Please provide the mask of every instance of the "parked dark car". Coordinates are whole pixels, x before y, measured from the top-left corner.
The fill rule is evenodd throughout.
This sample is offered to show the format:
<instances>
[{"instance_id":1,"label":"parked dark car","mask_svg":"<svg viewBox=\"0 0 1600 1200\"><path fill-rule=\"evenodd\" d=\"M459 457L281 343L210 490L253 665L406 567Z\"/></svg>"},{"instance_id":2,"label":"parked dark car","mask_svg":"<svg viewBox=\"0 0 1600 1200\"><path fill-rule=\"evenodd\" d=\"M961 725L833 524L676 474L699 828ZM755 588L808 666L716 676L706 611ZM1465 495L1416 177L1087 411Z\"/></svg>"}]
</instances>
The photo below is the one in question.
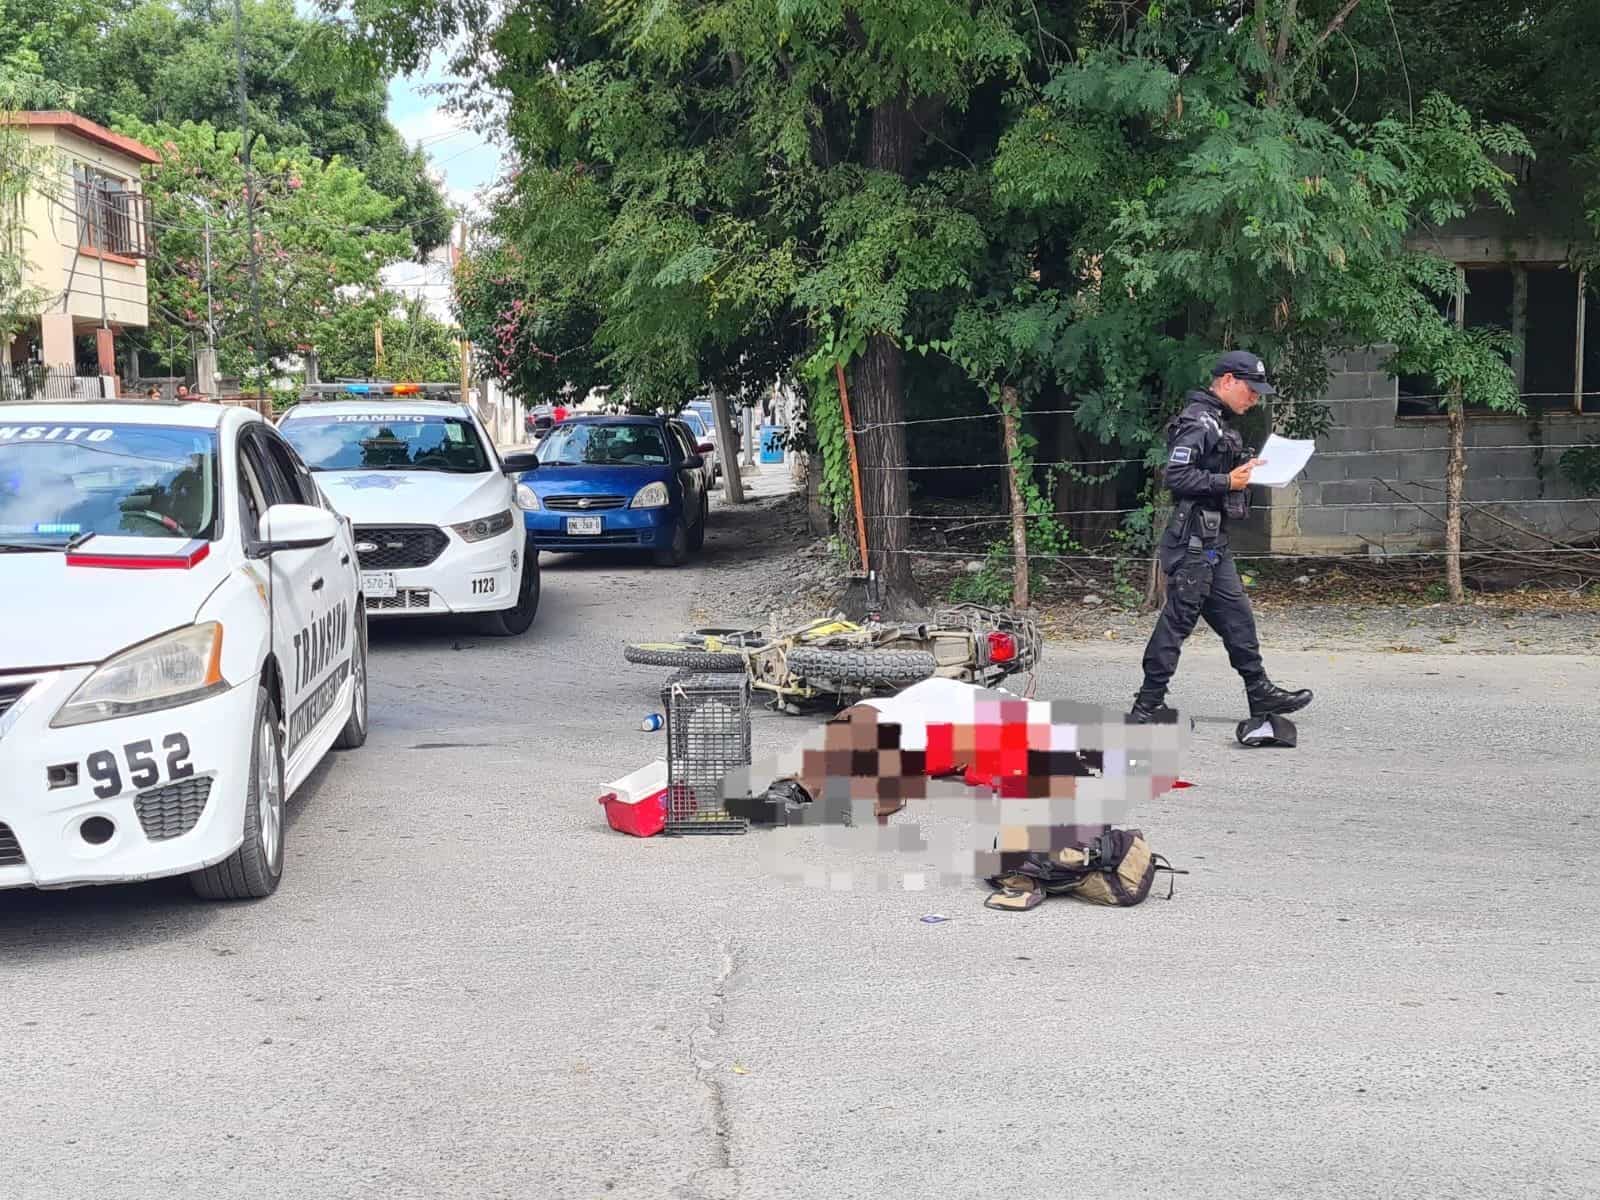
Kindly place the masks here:
<instances>
[{"instance_id":1,"label":"parked dark car","mask_svg":"<svg viewBox=\"0 0 1600 1200\"><path fill-rule=\"evenodd\" d=\"M538 446L539 467L518 477L539 505L524 511L525 524L539 550L557 552L650 551L660 565L680 565L703 545L709 509L703 462L686 427L679 421L657 416L582 415L557 423Z\"/></svg>"},{"instance_id":2,"label":"parked dark car","mask_svg":"<svg viewBox=\"0 0 1600 1200\"><path fill-rule=\"evenodd\" d=\"M525 432L536 440L542 440L556 424L565 419L568 413L566 405L541 404L529 408L525 415Z\"/></svg>"}]
</instances>

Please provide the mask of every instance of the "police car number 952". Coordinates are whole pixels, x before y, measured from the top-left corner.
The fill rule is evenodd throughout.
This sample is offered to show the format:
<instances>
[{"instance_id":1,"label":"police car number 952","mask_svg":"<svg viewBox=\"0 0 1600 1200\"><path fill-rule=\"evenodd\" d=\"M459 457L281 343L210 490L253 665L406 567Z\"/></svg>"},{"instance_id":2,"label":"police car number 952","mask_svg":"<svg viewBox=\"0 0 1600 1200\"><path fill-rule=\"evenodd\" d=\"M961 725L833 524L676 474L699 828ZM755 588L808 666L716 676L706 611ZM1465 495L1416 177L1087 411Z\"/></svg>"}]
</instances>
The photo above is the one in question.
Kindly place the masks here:
<instances>
[{"instance_id":1,"label":"police car number 952","mask_svg":"<svg viewBox=\"0 0 1600 1200\"><path fill-rule=\"evenodd\" d=\"M126 766L126 784L140 790L150 789L162 781L164 767L167 782L178 782L194 775L189 739L185 733L175 732L162 737L159 752L152 739L144 739L128 743L118 750L106 749L91 753L85 761L86 772L95 785L92 790L96 798L107 799L119 795L125 787L122 767Z\"/></svg>"}]
</instances>

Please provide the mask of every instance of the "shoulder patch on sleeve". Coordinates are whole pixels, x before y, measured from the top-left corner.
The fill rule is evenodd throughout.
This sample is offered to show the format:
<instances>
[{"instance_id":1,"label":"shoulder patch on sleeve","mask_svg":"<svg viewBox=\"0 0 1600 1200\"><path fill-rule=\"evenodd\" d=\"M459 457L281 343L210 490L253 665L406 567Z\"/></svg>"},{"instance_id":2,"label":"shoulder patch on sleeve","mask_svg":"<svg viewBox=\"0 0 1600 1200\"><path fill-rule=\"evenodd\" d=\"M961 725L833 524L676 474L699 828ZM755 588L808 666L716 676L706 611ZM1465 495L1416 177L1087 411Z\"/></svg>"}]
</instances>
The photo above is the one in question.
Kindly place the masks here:
<instances>
[{"instance_id":1,"label":"shoulder patch on sleeve","mask_svg":"<svg viewBox=\"0 0 1600 1200\"><path fill-rule=\"evenodd\" d=\"M1172 448L1169 465L1188 465L1192 460L1192 448L1185 445L1180 445Z\"/></svg>"}]
</instances>

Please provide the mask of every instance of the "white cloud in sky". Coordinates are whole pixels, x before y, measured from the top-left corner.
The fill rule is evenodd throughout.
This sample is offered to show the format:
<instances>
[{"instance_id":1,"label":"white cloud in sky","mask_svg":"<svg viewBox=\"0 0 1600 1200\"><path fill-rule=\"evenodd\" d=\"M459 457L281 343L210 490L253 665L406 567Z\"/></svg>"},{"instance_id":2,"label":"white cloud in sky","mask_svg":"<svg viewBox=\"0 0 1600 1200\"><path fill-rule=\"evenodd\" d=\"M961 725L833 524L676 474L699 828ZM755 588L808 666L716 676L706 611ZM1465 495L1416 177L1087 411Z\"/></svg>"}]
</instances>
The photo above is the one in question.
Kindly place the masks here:
<instances>
[{"instance_id":1,"label":"white cloud in sky","mask_svg":"<svg viewBox=\"0 0 1600 1200\"><path fill-rule=\"evenodd\" d=\"M421 141L428 147L463 142L470 137L477 136L458 115L446 112L442 107L418 108L398 115L391 113L391 119L409 146ZM417 97L423 101L433 101L437 104L437 97Z\"/></svg>"},{"instance_id":2,"label":"white cloud in sky","mask_svg":"<svg viewBox=\"0 0 1600 1200\"><path fill-rule=\"evenodd\" d=\"M401 77L390 81L388 115L410 145L420 143L449 199L477 210L472 193L499 178L503 164L502 151L487 134L468 128L466 119L445 109L443 97L426 89L453 79L444 69L453 52L447 50L435 53L422 72L412 77Z\"/></svg>"}]
</instances>

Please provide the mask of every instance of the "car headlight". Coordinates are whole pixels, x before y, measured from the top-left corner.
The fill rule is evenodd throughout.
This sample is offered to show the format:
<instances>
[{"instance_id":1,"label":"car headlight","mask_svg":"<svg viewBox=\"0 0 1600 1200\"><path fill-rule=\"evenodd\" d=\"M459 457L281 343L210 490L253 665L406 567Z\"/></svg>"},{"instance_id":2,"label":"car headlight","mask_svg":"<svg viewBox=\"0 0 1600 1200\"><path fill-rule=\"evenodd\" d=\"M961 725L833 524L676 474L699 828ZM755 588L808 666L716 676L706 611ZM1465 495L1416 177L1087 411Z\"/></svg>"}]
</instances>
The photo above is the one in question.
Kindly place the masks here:
<instances>
[{"instance_id":1,"label":"car headlight","mask_svg":"<svg viewBox=\"0 0 1600 1200\"><path fill-rule=\"evenodd\" d=\"M512 511L508 509L491 516L452 525L451 529L468 542L477 542L504 533L512 527L515 521Z\"/></svg>"},{"instance_id":2,"label":"car headlight","mask_svg":"<svg viewBox=\"0 0 1600 1200\"><path fill-rule=\"evenodd\" d=\"M643 508L664 507L671 503L665 483L658 481L647 485L636 494L631 503L630 508Z\"/></svg>"},{"instance_id":3,"label":"car headlight","mask_svg":"<svg viewBox=\"0 0 1600 1200\"><path fill-rule=\"evenodd\" d=\"M518 507L525 511L539 511L541 506L537 495L531 487L525 483L518 483L515 490L515 497Z\"/></svg>"},{"instance_id":4,"label":"car headlight","mask_svg":"<svg viewBox=\"0 0 1600 1200\"><path fill-rule=\"evenodd\" d=\"M223 631L221 623L209 622L171 632L121 652L100 666L79 686L51 721L51 728L62 728L184 705L227 688L220 671Z\"/></svg>"}]
</instances>

